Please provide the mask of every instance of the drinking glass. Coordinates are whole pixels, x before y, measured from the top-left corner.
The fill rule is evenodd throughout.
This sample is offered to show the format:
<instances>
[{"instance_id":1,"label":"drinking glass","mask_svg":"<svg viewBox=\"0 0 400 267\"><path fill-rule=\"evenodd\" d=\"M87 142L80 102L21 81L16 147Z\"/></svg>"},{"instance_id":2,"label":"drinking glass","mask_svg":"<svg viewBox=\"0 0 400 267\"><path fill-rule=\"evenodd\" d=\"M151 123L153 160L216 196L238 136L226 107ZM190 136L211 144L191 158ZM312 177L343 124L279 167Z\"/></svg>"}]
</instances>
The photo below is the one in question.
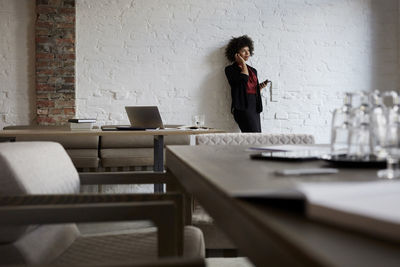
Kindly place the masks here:
<instances>
[{"instance_id":1,"label":"drinking glass","mask_svg":"<svg viewBox=\"0 0 400 267\"><path fill-rule=\"evenodd\" d=\"M372 104L370 121L371 125L371 137L372 149L373 149L372 153L378 158L385 158L386 156L385 143L387 127L387 112L388 112L386 107L383 103L383 98L389 95L386 93L382 96L379 91L374 91L371 95L371 100Z\"/></svg>"},{"instance_id":2,"label":"drinking glass","mask_svg":"<svg viewBox=\"0 0 400 267\"><path fill-rule=\"evenodd\" d=\"M205 115L201 114L199 115L194 115L192 119L193 125L200 128L200 127L204 127L205 119Z\"/></svg>"},{"instance_id":3,"label":"drinking glass","mask_svg":"<svg viewBox=\"0 0 400 267\"><path fill-rule=\"evenodd\" d=\"M378 171L377 174L379 178L390 179L400 178L399 159L400 161L400 98L396 91L391 91L386 94L392 97L392 107L386 109L386 133L384 145L384 149L386 153L387 169Z\"/></svg>"},{"instance_id":4,"label":"drinking glass","mask_svg":"<svg viewBox=\"0 0 400 267\"><path fill-rule=\"evenodd\" d=\"M378 171L376 175L380 178L389 179L400 178L399 159L400 161L400 124L399 120L394 122L389 122L387 129L387 136L385 144L386 157L387 165L387 169Z\"/></svg>"},{"instance_id":5,"label":"drinking glass","mask_svg":"<svg viewBox=\"0 0 400 267\"><path fill-rule=\"evenodd\" d=\"M350 121L351 119L350 126L349 142L348 153L348 157L358 160L369 160L372 152L373 151L371 139L370 112L369 96L368 92L362 92L358 94L360 97L360 106L356 107L351 110Z\"/></svg>"},{"instance_id":6,"label":"drinking glass","mask_svg":"<svg viewBox=\"0 0 400 267\"><path fill-rule=\"evenodd\" d=\"M337 155L346 154L348 147L349 139L350 117L350 112L352 107L352 103L353 93L345 93L344 101L343 106L335 110L334 110L332 119L331 130L331 155Z\"/></svg>"},{"instance_id":7,"label":"drinking glass","mask_svg":"<svg viewBox=\"0 0 400 267\"><path fill-rule=\"evenodd\" d=\"M387 121L400 121L400 97L396 91L390 91L386 93L386 96L390 96L392 99L392 107L388 109L387 108L388 116Z\"/></svg>"}]
</instances>

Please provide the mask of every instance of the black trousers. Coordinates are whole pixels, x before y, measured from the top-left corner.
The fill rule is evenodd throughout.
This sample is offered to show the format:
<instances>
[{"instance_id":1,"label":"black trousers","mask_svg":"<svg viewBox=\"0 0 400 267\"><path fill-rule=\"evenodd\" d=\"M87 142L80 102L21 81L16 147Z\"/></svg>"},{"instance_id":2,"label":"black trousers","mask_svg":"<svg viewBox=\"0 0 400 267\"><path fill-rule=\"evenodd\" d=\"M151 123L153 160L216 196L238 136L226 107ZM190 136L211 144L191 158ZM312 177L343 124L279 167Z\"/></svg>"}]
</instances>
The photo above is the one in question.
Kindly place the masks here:
<instances>
[{"instance_id":1,"label":"black trousers","mask_svg":"<svg viewBox=\"0 0 400 267\"><path fill-rule=\"evenodd\" d=\"M260 114L257 112L256 107L256 95L254 94L249 94L247 95L248 99L248 106L247 110L241 111L243 110L234 110L234 118L239 127L242 133L243 132L261 132Z\"/></svg>"}]
</instances>

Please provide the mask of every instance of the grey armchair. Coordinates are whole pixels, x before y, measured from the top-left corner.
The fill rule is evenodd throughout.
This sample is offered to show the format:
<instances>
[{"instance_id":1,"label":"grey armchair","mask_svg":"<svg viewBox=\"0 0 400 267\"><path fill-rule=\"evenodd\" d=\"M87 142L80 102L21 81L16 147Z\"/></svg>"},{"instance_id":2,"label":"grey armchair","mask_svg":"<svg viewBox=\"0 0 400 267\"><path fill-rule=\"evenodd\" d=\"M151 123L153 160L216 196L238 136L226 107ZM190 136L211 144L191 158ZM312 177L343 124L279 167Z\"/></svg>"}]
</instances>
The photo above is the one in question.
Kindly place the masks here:
<instances>
[{"instance_id":1,"label":"grey armchair","mask_svg":"<svg viewBox=\"0 0 400 267\"><path fill-rule=\"evenodd\" d=\"M101 195L78 194L81 182L70 158L60 144L49 142L0 143L0 264L27 264L75 265L88 264L114 265L143 261L154 261L151 263L143 263L145 267L152 264L170 266L184 266L185 262L173 260L166 260L154 263L160 257L174 257L181 256L187 259L189 266L194 263L201 267L203 262L191 259L204 257L204 243L201 231L194 227L184 227L181 213L182 203L181 195L175 194ZM159 231L148 229L140 231L136 230L130 233L89 236L83 236L74 223L79 222L123 221L148 219L154 222ZM87 176L81 180L87 183L103 182L110 183L102 174L93 177ZM128 182L129 177L118 177L115 182Z\"/></svg>"}]
</instances>

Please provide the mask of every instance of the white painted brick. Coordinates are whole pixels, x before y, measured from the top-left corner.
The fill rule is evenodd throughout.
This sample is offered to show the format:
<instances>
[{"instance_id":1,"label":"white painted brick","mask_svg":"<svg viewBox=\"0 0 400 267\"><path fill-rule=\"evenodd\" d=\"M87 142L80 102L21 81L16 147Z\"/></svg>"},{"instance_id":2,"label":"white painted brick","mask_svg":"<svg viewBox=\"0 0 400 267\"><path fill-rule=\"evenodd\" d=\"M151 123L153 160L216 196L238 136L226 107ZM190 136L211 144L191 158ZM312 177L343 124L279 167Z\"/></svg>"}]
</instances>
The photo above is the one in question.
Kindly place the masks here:
<instances>
[{"instance_id":1,"label":"white painted brick","mask_svg":"<svg viewBox=\"0 0 400 267\"><path fill-rule=\"evenodd\" d=\"M119 111L118 113L109 113L109 119L113 121L122 121L122 120L126 119L126 115L125 117L123 113L122 115Z\"/></svg>"},{"instance_id":2,"label":"white painted brick","mask_svg":"<svg viewBox=\"0 0 400 267\"><path fill-rule=\"evenodd\" d=\"M206 115L206 121L212 126L234 131L238 130L230 112L230 91L223 70L227 63L224 57L224 47L231 37L247 34L253 38L255 45L255 55L249 63L258 69L260 81L269 78L273 81L273 98L275 102L270 102L269 91L263 93L263 102L267 104L261 117L263 132L276 133L314 133L317 142L328 142L330 133L329 124L332 110L341 105L342 92L349 91L384 89L398 89L399 13L397 0L376 1L364 0L339 0L335 1L313 0L284 1L270 0L224 0L216 1L200 0L196 1L128 0L77 0L77 32L76 47L77 51L76 74L77 116L96 117L99 123L128 123L123 106L128 105L159 105L164 121L172 123L190 124L192 115L201 113ZM34 1L20 0L0 0L0 93L0 127L9 124L27 124L35 114L34 95L34 45L33 41ZM29 101L30 105L22 105L20 101ZM4 102L4 92L8 98Z\"/></svg>"},{"instance_id":3,"label":"white painted brick","mask_svg":"<svg viewBox=\"0 0 400 267\"><path fill-rule=\"evenodd\" d=\"M0 34L1 32L0 44L0 129L7 125L24 124L29 124L34 118L36 111L35 102L34 57L34 37L35 5L35 1L18 0L12 1L4 0L0 0Z\"/></svg>"},{"instance_id":4,"label":"white painted brick","mask_svg":"<svg viewBox=\"0 0 400 267\"><path fill-rule=\"evenodd\" d=\"M289 116L288 113L284 112L276 112L274 118L277 120L288 120Z\"/></svg>"}]
</instances>

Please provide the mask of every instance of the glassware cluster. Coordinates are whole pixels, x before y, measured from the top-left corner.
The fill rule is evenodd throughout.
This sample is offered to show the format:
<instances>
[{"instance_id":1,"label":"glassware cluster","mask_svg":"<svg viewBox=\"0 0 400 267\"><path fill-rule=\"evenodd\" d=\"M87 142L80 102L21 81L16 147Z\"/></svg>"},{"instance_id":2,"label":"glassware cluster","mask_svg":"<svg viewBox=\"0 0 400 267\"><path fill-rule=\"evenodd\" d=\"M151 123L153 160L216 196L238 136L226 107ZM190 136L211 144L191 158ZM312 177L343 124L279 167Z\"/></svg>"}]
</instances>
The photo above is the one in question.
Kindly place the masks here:
<instances>
[{"instance_id":1,"label":"glassware cluster","mask_svg":"<svg viewBox=\"0 0 400 267\"><path fill-rule=\"evenodd\" d=\"M394 91L378 92L380 91L366 92L362 91L345 93L342 107L335 109L333 113L331 129L331 156L334 158L345 158L346 160L363 161L379 161L386 160L387 164L387 169L378 171L378 177L387 179L400 178L399 159L400 161L400 98L398 93Z\"/></svg>"}]
</instances>

